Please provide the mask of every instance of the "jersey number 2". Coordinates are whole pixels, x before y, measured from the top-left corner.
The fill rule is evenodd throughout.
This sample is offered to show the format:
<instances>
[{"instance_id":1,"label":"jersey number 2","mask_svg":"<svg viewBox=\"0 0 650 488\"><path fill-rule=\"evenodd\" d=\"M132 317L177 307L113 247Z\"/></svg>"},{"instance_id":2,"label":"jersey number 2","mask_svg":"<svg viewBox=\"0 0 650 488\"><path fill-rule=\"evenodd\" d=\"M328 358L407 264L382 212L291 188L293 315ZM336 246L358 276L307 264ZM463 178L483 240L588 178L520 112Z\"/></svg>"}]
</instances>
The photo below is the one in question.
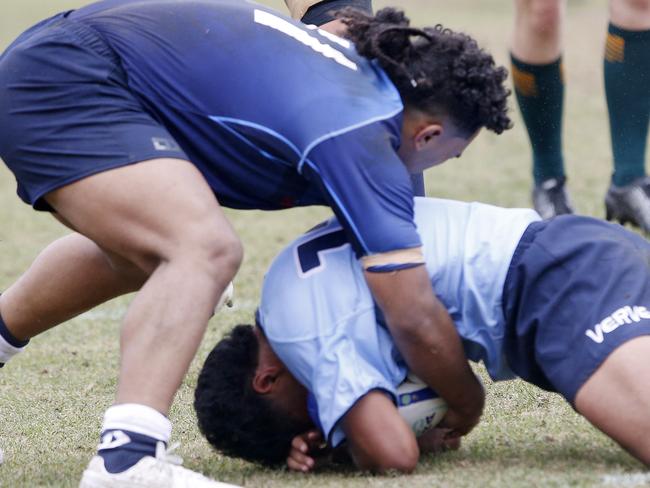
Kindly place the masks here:
<instances>
[{"instance_id":1,"label":"jersey number 2","mask_svg":"<svg viewBox=\"0 0 650 488\"><path fill-rule=\"evenodd\" d=\"M296 249L299 263L303 275L310 274L315 271L324 266L324 258L323 253L343 246L349 244L347 237L343 230L338 230L322 234L298 245Z\"/></svg>"}]
</instances>

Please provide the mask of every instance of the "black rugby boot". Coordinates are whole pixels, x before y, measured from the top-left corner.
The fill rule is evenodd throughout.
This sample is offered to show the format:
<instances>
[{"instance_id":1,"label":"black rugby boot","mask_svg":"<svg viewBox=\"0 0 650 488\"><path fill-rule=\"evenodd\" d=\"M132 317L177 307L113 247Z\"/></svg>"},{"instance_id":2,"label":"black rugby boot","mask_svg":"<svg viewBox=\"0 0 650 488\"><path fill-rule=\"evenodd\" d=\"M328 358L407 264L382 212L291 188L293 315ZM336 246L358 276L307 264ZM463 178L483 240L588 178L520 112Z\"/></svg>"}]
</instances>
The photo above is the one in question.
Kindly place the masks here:
<instances>
[{"instance_id":1,"label":"black rugby boot","mask_svg":"<svg viewBox=\"0 0 650 488\"><path fill-rule=\"evenodd\" d=\"M558 215L575 213L565 187L566 177L559 178L551 178L543 181L542 183L535 185L532 196L533 204L535 209L543 219L549 219Z\"/></svg>"}]
</instances>

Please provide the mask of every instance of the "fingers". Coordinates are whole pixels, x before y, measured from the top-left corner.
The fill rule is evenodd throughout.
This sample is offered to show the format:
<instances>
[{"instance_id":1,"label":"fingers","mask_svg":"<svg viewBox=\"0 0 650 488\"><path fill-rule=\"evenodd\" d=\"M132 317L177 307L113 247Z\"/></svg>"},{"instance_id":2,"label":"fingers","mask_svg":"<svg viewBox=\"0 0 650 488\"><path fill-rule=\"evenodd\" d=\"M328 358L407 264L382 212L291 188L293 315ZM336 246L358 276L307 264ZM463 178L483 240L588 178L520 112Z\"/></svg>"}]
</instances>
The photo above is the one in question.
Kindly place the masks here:
<instances>
[{"instance_id":1,"label":"fingers","mask_svg":"<svg viewBox=\"0 0 650 488\"><path fill-rule=\"evenodd\" d=\"M300 435L293 438L291 446L292 450L295 450L301 453L307 453L309 449L309 445L306 441L306 435Z\"/></svg>"},{"instance_id":2,"label":"fingers","mask_svg":"<svg viewBox=\"0 0 650 488\"><path fill-rule=\"evenodd\" d=\"M308 472L315 467L315 460L308 453L314 449L319 448L323 440L319 431L312 430L293 438L289 455L287 459L287 465L291 470L303 472Z\"/></svg>"},{"instance_id":3,"label":"fingers","mask_svg":"<svg viewBox=\"0 0 650 488\"><path fill-rule=\"evenodd\" d=\"M302 472L309 472L314 466L315 460L306 454L297 451L292 448L292 449L287 460L287 466L292 470Z\"/></svg>"},{"instance_id":4,"label":"fingers","mask_svg":"<svg viewBox=\"0 0 650 488\"><path fill-rule=\"evenodd\" d=\"M442 420L438 425L438 427L449 429L449 434L445 437L459 437L468 434L477 424L481 417L468 417L460 414L450 409L447 412Z\"/></svg>"},{"instance_id":5,"label":"fingers","mask_svg":"<svg viewBox=\"0 0 650 488\"><path fill-rule=\"evenodd\" d=\"M450 450L458 450L461 444L461 437L456 434L452 431L446 428L442 428L436 427L425 432L418 438L418 442L421 452L433 453L437 453Z\"/></svg>"},{"instance_id":6,"label":"fingers","mask_svg":"<svg viewBox=\"0 0 650 488\"><path fill-rule=\"evenodd\" d=\"M305 435L308 446L310 450L323 447L323 443L324 441L321 433L317 430L310 430Z\"/></svg>"},{"instance_id":7,"label":"fingers","mask_svg":"<svg viewBox=\"0 0 650 488\"><path fill-rule=\"evenodd\" d=\"M444 440L443 446L443 450L457 450L460 448L461 442L461 437L451 437L453 438L448 438Z\"/></svg>"},{"instance_id":8,"label":"fingers","mask_svg":"<svg viewBox=\"0 0 650 488\"><path fill-rule=\"evenodd\" d=\"M444 437L447 432L447 429L434 428L426 431L417 438L418 445L422 453L437 453L444 449Z\"/></svg>"}]
</instances>

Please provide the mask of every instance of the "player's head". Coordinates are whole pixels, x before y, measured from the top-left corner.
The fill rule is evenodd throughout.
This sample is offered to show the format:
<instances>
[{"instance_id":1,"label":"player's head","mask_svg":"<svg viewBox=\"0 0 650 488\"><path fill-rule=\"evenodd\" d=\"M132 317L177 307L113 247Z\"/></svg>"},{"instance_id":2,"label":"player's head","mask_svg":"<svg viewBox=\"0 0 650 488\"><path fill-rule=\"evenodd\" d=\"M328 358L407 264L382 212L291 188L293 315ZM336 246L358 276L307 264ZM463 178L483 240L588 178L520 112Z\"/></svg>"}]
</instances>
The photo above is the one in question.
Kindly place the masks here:
<instances>
[{"instance_id":1,"label":"player's head","mask_svg":"<svg viewBox=\"0 0 650 488\"><path fill-rule=\"evenodd\" d=\"M247 325L238 325L222 340L217 344L207 357L199 376L195 394L194 406L197 414L199 428L211 445L224 454L271 466L285 463L293 437L313 427L308 417L306 405L306 391L288 371L284 365L271 350L260 329Z\"/></svg>"},{"instance_id":2,"label":"player's head","mask_svg":"<svg viewBox=\"0 0 650 488\"><path fill-rule=\"evenodd\" d=\"M428 163L421 157L422 166L427 167L459 155L482 126L498 134L512 126L507 113L507 98L510 92L504 85L507 75L506 68L496 66L491 55L479 48L475 40L465 34L454 32L439 25L422 29L411 27L409 20L402 11L385 7L372 16L358 10L344 9L336 15L347 25L346 37L353 41L358 52L367 58L376 59L398 90L405 105L405 115L410 117L412 125L407 142L412 142L411 152L416 152L430 144L445 143L433 153L426 156Z\"/></svg>"}]
</instances>

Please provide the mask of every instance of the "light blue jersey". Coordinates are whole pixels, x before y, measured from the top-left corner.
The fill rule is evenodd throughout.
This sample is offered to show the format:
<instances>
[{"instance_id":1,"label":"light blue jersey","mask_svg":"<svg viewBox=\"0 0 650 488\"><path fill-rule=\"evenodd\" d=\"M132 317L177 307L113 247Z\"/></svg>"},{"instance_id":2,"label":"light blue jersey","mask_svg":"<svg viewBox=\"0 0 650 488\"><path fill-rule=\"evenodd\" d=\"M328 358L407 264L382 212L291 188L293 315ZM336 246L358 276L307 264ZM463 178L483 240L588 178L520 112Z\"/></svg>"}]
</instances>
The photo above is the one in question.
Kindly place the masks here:
<instances>
[{"instance_id":1,"label":"light blue jersey","mask_svg":"<svg viewBox=\"0 0 650 488\"><path fill-rule=\"evenodd\" d=\"M265 278L258 318L273 349L294 375L314 396L321 428L335 446L345 437L336 423L358 399L373 389L382 389L394 396L396 386L402 382L406 373L405 365L379 315L357 259L339 223L334 218L293 242L275 259ZM529 224L540 219L537 213L528 209L505 209L478 203L465 203L436 199L416 198L415 219L424 247L427 268L435 291L453 318L469 359L484 362L491 377L498 381L514 377L504 359L502 342L505 322L502 307L502 290L511 259L521 236Z\"/></svg>"}]
</instances>

